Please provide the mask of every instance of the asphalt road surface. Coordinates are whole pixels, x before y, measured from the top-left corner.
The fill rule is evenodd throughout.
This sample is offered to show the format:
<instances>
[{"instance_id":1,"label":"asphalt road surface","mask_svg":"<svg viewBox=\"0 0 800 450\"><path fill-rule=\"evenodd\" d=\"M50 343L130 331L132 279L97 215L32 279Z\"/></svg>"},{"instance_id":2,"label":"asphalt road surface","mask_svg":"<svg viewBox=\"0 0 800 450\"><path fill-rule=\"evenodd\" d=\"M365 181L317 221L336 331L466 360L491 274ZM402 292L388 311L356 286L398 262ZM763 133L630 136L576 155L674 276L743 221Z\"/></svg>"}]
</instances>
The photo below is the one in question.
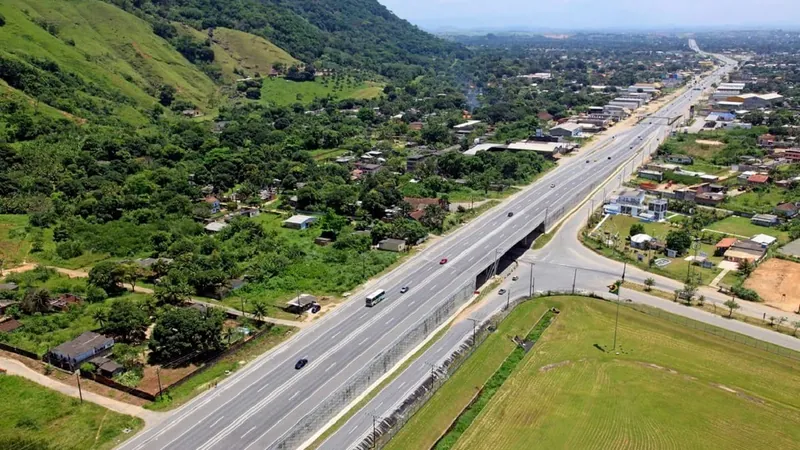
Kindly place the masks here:
<instances>
[{"instance_id":1,"label":"asphalt road surface","mask_svg":"<svg viewBox=\"0 0 800 450\"><path fill-rule=\"evenodd\" d=\"M372 285L387 291L387 300L372 308L364 307L364 296L357 296L322 318L315 325L302 330L291 339L238 372L217 387L179 409L157 426L143 432L121 446L125 450L143 449L232 450L273 448L284 439L304 416L312 411L383 351L391 347L409 330L421 322L455 293L472 291L477 274L493 263L497 254L508 250L551 215L551 209L565 212L578 203L592 187L598 186L634 155L644 159L644 152L651 152L670 130L665 119L646 119L629 130L599 142L595 149L568 159L538 181L506 202L433 245ZM684 115L700 91L689 90L656 113L656 117ZM309 359L308 365L300 371L294 369L295 362L302 357ZM719 79L721 69L702 82L705 88ZM399 290L407 285L410 291L401 295ZM447 264L440 264L441 258L449 258ZM630 163L632 168L642 161Z\"/></svg>"}]
</instances>

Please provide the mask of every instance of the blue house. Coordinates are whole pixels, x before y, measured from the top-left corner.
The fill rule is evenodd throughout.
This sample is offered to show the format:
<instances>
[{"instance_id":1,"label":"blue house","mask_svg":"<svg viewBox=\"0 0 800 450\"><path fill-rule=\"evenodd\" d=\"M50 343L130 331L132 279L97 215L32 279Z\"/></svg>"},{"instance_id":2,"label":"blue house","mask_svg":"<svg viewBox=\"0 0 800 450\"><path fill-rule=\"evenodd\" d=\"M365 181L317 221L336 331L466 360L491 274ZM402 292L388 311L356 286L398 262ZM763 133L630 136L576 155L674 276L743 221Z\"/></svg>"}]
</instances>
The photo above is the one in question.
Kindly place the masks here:
<instances>
[{"instance_id":1,"label":"blue house","mask_svg":"<svg viewBox=\"0 0 800 450\"><path fill-rule=\"evenodd\" d=\"M75 370L84 362L90 359L96 355L100 354L113 347L114 343L114 339L89 331L83 333L73 340L66 342L50 350L48 357L50 363L69 370Z\"/></svg>"},{"instance_id":2,"label":"blue house","mask_svg":"<svg viewBox=\"0 0 800 450\"><path fill-rule=\"evenodd\" d=\"M219 212L220 210L220 203L218 199L213 196L209 196L204 199L205 202L209 204L211 210L211 214L215 214Z\"/></svg>"}]
</instances>

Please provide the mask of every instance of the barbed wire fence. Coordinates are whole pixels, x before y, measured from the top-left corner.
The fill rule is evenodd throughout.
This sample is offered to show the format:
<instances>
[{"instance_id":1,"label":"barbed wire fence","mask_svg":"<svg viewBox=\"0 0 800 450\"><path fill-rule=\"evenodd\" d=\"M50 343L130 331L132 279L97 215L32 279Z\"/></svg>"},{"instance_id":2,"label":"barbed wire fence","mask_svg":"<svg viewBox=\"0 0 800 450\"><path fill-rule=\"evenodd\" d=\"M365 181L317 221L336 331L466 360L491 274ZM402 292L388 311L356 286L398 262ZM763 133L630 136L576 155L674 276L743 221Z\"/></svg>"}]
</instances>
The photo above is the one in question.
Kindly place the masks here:
<instances>
[{"instance_id":1,"label":"barbed wire fence","mask_svg":"<svg viewBox=\"0 0 800 450\"><path fill-rule=\"evenodd\" d=\"M472 280L461 288L438 307L422 322L406 333L397 341L375 357L371 362L345 382L340 388L333 392L319 405L306 415L280 440L271 447L280 450L297 448L307 440L312 434L355 400L369 387L396 365L399 361L418 345L432 332L451 317L455 311L471 298L475 290L475 281Z\"/></svg>"}]
</instances>

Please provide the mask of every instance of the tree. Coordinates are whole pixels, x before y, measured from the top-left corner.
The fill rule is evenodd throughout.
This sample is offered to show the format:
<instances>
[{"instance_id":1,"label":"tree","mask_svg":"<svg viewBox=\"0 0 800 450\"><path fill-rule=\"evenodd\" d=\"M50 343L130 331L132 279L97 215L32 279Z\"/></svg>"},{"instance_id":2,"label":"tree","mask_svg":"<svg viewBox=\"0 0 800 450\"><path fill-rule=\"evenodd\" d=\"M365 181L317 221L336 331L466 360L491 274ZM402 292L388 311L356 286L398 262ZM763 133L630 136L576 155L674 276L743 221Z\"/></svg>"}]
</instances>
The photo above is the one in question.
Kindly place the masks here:
<instances>
[{"instance_id":1,"label":"tree","mask_svg":"<svg viewBox=\"0 0 800 450\"><path fill-rule=\"evenodd\" d=\"M634 236L639 234L643 234L645 231L643 224L639 223L635 223L630 226L629 234L630 236Z\"/></svg>"},{"instance_id":2,"label":"tree","mask_svg":"<svg viewBox=\"0 0 800 450\"><path fill-rule=\"evenodd\" d=\"M655 281L654 278L650 277L649 277L644 280L645 290L650 291L651 291L654 285L655 285Z\"/></svg>"},{"instance_id":3,"label":"tree","mask_svg":"<svg viewBox=\"0 0 800 450\"><path fill-rule=\"evenodd\" d=\"M157 320L153 330L149 345L151 356L155 362L163 363L172 361L193 354L200 354L219 351L224 348L222 341L222 330L225 316L222 311L216 308L208 308L205 313L193 308L185 308L167 307Z\"/></svg>"},{"instance_id":4,"label":"tree","mask_svg":"<svg viewBox=\"0 0 800 450\"><path fill-rule=\"evenodd\" d=\"M252 309L252 313L254 318L259 321L263 320L264 317L266 317L268 311L266 303L260 299L256 299L251 302Z\"/></svg>"},{"instance_id":5,"label":"tree","mask_svg":"<svg viewBox=\"0 0 800 450\"><path fill-rule=\"evenodd\" d=\"M30 289L26 292L21 304L21 308L26 314L43 313L50 310L50 302L52 299L50 292L46 289L42 288L38 288L34 289Z\"/></svg>"},{"instance_id":6,"label":"tree","mask_svg":"<svg viewBox=\"0 0 800 450\"><path fill-rule=\"evenodd\" d=\"M667 248L676 251L680 254L685 253L691 246L692 238L689 232L685 230L671 230L667 235L666 240Z\"/></svg>"},{"instance_id":7,"label":"tree","mask_svg":"<svg viewBox=\"0 0 800 450\"><path fill-rule=\"evenodd\" d=\"M800 329L800 321L795 321L792 323L793 329L794 327L793 335L797 336L797 330Z\"/></svg>"},{"instance_id":8,"label":"tree","mask_svg":"<svg viewBox=\"0 0 800 450\"><path fill-rule=\"evenodd\" d=\"M736 299L731 299L724 302L724 306L728 307L729 309L729 318L732 317L733 311L740 308L740 305L734 300Z\"/></svg>"},{"instance_id":9,"label":"tree","mask_svg":"<svg viewBox=\"0 0 800 450\"><path fill-rule=\"evenodd\" d=\"M165 276L155 288L154 292L154 296L161 305L179 305L189 300L192 293L192 289L186 281L172 276Z\"/></svg>"},{"instance_id":10,"label":"tree","mask_svg":"<svg viewBox=\"0 0 800 450\"><path fill-rule=\"evenodd\" d=\"M346 226L348 221L347 218L336 214L332 209L328 209L322 219L320 224L323 231L331 235L334 239L338 236L342 229Z\"/></svg>"},{"instance_id":11,"label":"tree","mask_svg":"<svg viewBox=\"0 0 800 450\"><path fill-rule=\"evenodd\" d=\"M103 308L99 308L92 313L92 318L99 324L101 329L104 328L106 321L107 315L107 311Z\"/></svg>"},{"instance_id":12,"label":"tree","mask_svg":"<svg viewBox=\"0 0 800 450\"><path fill-rule=\"evenodd\" d=\"M100 262L89 271L88 284L102 289L111 296L118 293L123 290L122 285L125 272L121 264L110 262Z\"/></svg>"},{"instance_id":13,"label":"tree","mask_svg":"<svg viewBox=\"0 0 800 450\"><path fill-rule=\"evenodd\" d=\"M441 230L445 219L448 213L439 205L427 205L424 210L424 214L419 221L427 228L431 230Z\"/></svg>"},{"instance_id":14,"label":"tree","mask_svg":"<svg viewBox=\"0 0 800 450\"><path fill-rule=\"evenodd\" d=\"M691 279L687 279L682 290L682 295L687 305L691 305L692 300L695 295L697 291L698 286L695 280Z\"/></svg>"},{"instance_id":15,"label":"tree","mask_svg":"<svg viewBox=\"0 0 800 450\"><path fill-rule=\"evenodd\" d=\"M169 85L163 85L159 93L159 99L160 103L164 106L170 106L173 102L176 94L176 90L173 86Z\"/></svg>"},{"instance_id":16,"label":"tree","mask_svg":"<svg viewBox=\"0 0 800 450\"><path fill-rule=\"evenodd\" d=\"M107 298L107 294L104 289L92 285L88 285L86 291L86 298L87 302L92 303L98 303L103 301Z\"/></svg>"},{"instance_id":17,"label":"tree","mask_svg":"<svg viewBox=\"0 0 800 450\"><path fill-rule=\"evenodd\" d=\"M145 276L145 272L142 267L135 263L131 263L122 266L123 276L122 281L129 283L131 286L131 291L135 291L137 281Z\"/></svg>"},{"instance_id":18,"label":"tree","mask_svg":"<svg viewBox=\"0 0 800 450\"><path fill-rule=\"evenodd\" d=\"M121 340L125 342L141 342L145 337L145 332L149 325L149 318L147 313L141 308L139 304L128 298L121 298L113 301L109 310L106 316L105 325L103 328L104 332L117 336Z\"/></svg>"},{"instance_id":19,"label":"tree","mask_svg":"<svg viewBox=\"0 0 800 450\"><path fill-rule=\"evenodd\" d=\"M752 274L755 269L754 263L748 259L744 259L738 263L738 270L741 275L746 279Z\"/></svg>"}]
</instances>

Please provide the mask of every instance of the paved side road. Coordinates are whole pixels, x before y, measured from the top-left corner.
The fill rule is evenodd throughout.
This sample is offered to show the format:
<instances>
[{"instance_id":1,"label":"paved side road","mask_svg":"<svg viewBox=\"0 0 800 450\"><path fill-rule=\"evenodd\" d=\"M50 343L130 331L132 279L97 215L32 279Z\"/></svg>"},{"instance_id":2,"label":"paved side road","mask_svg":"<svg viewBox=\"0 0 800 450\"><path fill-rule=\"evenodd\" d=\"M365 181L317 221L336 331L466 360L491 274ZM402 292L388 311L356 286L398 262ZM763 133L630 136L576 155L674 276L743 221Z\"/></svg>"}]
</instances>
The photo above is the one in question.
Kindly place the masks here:
<instances>
[{"instance_id":1,"label":"paved side road","mask_svg":"<svg viewBox=\"0 0 800 450\"><path fill-rule=\"evenodd\" d=\"M5 369L8 374L20 376L32 381L40 385L57 391L63 394L76 398L80 398L79 388L65 384L41 374L18 361L12 359L0 357L0 368ZM167 414L147 410L143 408L116 400L84 390L82 394L84 401L88 401L99 405L116 412L141 418L145 421L146 426L151 426L160 422Z\"/></svg>"}]
</instances>

